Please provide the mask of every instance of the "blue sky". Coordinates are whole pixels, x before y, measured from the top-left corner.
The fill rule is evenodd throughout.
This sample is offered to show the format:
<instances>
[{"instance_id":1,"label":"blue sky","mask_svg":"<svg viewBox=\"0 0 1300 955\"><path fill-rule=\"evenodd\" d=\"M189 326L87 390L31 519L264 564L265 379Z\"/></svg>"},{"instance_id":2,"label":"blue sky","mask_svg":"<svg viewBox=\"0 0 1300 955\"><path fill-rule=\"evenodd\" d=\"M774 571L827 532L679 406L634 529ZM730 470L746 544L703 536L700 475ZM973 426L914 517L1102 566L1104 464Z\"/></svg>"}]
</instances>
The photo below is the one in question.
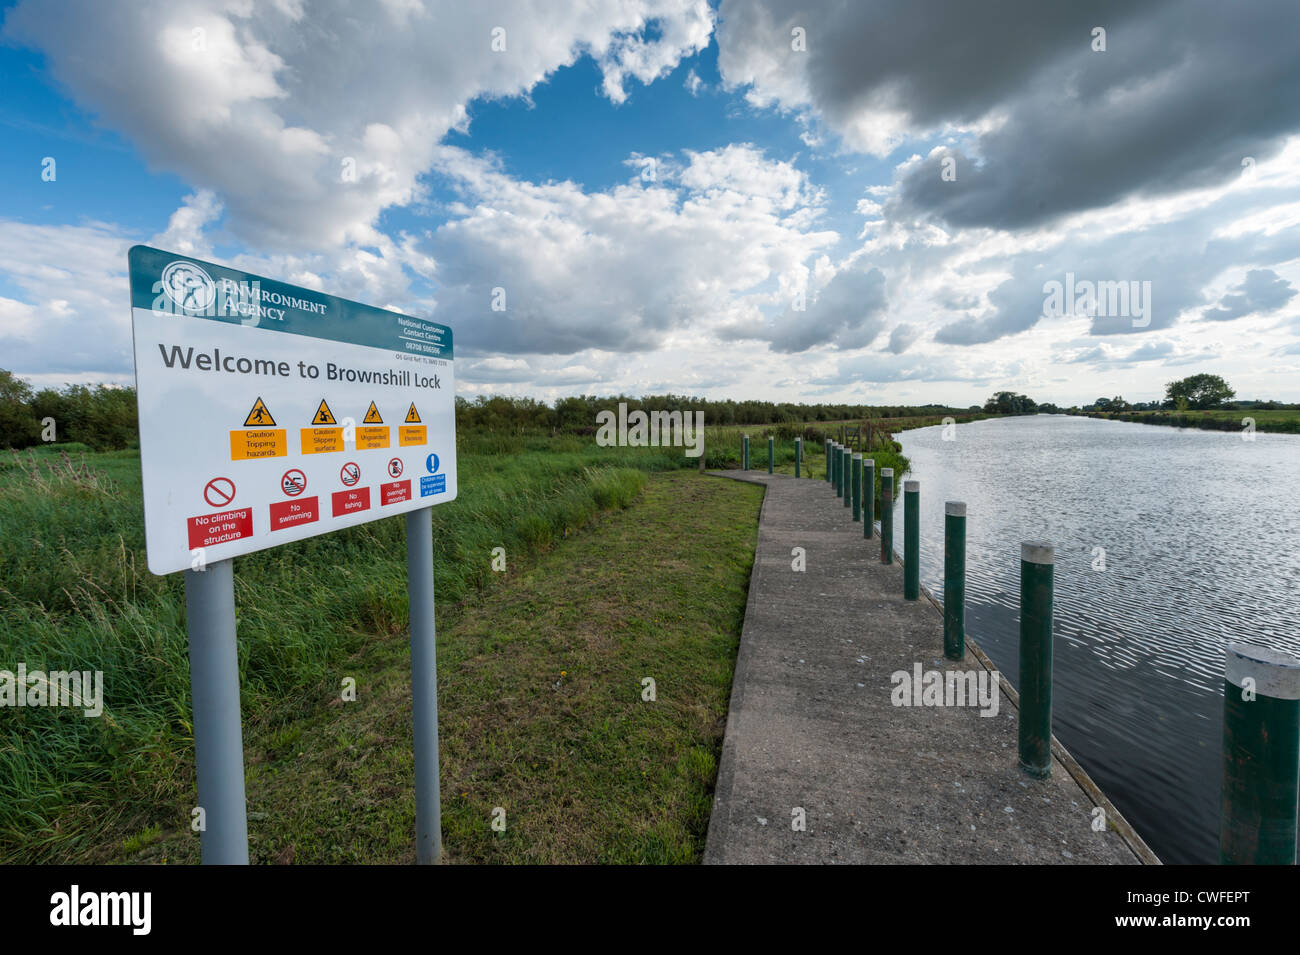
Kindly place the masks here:
<instances>
[{"instance_id":1,"label":"blue sky","mask_svg":"<svg viewBox=\"0 0 1300 955\"><path fill-rule=\"evenodd\" d=\"M1082 11L1012 0L993 5L773 1L595 0L582 11L505 1L468 5L418 0L129 0L21 0L0 5L0 363L39 385L132 379L124 251L140 241L452 324L458 335L458 388L463 394L682 393L795 400L974 403L1005 387L1064 404L1120 393L1134 401L1159 397L1166 381L1202 370L1225 374L1243 396L1300 400L1300 303L1293 287L1300 278L1300 71L1286 3L1250 0L1232 17L1208 0L1180 4L1099 2ZM1102 297L1094 315L1051 313L1044 291L1065 278L1150 290L1147 315ZM509 295L504 313L488 307L496 288ZM46 156L57 162L54 181L40 177Z\"/></svg>"}]
</instances>

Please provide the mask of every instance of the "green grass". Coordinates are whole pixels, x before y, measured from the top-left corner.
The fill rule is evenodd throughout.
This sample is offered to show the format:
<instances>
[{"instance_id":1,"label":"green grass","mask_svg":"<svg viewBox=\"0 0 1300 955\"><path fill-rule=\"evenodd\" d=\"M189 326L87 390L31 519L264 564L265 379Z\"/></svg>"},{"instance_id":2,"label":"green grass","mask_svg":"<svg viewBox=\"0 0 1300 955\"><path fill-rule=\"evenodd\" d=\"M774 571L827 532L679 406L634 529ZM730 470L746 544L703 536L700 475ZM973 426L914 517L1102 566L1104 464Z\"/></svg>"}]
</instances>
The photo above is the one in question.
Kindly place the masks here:
<instances>
[{"instance_id":1,"label":"green grass","mask_svg":"<svg viewBox=\"0 0 1300 955\"><path fill-rule=\"evenodd\" d=\"M1086 416L1141 423L1210 430L1243 431L1243 420L1247 418L1253 419L1256 432L1300 433L1300 411L1294 410L1214 409L1212 410L1115 412L1088 412Z\"/></svg>"},{"instance_id":2,"label":"green grass","mask_svg":"<svg viewBox=\"0 0 1300 955\"><path fill-rule=\"evenodd\" d=\"M698 856L753 546L758 490L685 473L656 478L643 493L649 475L695 464L675 449L598 449L590 439L471 435L460 441L460 498L434 509L442 685L445 803L449 851L456 858L498 861L519 859L687 861ZM198 846L186 827L194 798L182 578L155 578L144 568L138 456L134 451L90 455L43 448L0 459L0 668L104 670L106 714L99 720L55 708L0 712L0 861L191 861ZM249 760L249 792L255 857L262 861L405 860L411 840L409 707L403 522L391 518L236 560L241 686ZM626 519L613 540L599 527L576 536L579 529L611 511ZM503 837L486 829L488 803L506 805L510 823ZM661 673L659 706L639 703L640 679ZM356 704L338 702L343 675L353 675L364 690ZM491 572L491 550L504 546L511 571L504 580ZM575 824L558 825L575 796L590 787L593 804L573 809Z\"/></svg>"}]
</instances>

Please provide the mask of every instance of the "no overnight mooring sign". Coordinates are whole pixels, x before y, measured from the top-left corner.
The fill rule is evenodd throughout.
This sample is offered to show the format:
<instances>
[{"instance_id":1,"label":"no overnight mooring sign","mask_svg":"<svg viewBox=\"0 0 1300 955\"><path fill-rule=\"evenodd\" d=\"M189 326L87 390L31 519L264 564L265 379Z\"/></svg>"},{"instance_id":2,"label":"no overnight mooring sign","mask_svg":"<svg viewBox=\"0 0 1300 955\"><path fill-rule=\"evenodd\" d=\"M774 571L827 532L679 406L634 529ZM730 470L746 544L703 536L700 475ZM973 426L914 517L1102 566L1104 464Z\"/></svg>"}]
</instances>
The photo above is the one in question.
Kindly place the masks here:
<instances>
[{"instance_id":1,"label":"no overnight mooring sign","mask_svg":"<svg viewBox=\"0 0 1300 955\"><path fill-rule=\"evenodd\" d=\"M455 499L457 494L452 331L446 326L421 318L372 307L150 247L136 246L129 251L129 261L148 567L159 576Z\"/></svg>"}]
</instances>

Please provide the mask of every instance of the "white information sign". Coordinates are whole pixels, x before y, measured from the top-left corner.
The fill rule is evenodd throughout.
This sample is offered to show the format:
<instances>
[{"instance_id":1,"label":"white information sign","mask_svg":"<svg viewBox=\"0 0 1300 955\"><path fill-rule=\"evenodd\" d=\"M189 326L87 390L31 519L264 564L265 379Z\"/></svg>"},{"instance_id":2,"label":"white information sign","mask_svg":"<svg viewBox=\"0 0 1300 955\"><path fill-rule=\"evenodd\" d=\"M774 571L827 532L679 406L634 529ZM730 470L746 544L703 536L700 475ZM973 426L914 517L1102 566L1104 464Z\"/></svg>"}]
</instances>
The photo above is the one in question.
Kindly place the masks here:
<instances>
[{"instance_id":1,"label":"white information sign","mask_svg":"<svg viewBox=\"0 0 1300 955\"><path fill-rule=\"evenodd\" d=\"M452 331L446 326L139 245L129 252L133 328L148 567L160 576L455 499L457 491Z\"/></svg>"}]
</instances>

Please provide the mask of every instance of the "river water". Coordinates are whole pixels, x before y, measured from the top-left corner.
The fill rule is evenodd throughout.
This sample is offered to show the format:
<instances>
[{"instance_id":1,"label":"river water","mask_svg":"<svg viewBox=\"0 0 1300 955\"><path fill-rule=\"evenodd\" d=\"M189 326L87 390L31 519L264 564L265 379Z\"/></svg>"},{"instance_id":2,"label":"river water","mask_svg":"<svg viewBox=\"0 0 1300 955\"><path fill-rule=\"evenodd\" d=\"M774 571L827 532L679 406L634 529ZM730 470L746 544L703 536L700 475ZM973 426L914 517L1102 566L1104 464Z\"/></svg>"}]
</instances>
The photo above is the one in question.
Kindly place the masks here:
<instances>
[{"instance_id":1,"label":"river water","mask_svg":"<svg viewBox=\"0 0 1300 955\"><path fill-rule=\"evenodd\" d=\"M1018 680L1019 553L1022 540L1044 540L1056 545L1053 725L1057 735L1165 863L1217 862L1222 746L1223 647L1227 641L1248 642L1300 654L1300 509L1295 504L1300 472L1300 436L1258 433L1248 442L1241 435L1061 416L1034 416L958 424L946 440L941 426L896 435L912 465L908 478L921 481L921 583L942 600L944 501L967 502L967 632L1015 686ZM902 503L895 514L895 547L902 551Z\"/></svg>"}]
</instances>

